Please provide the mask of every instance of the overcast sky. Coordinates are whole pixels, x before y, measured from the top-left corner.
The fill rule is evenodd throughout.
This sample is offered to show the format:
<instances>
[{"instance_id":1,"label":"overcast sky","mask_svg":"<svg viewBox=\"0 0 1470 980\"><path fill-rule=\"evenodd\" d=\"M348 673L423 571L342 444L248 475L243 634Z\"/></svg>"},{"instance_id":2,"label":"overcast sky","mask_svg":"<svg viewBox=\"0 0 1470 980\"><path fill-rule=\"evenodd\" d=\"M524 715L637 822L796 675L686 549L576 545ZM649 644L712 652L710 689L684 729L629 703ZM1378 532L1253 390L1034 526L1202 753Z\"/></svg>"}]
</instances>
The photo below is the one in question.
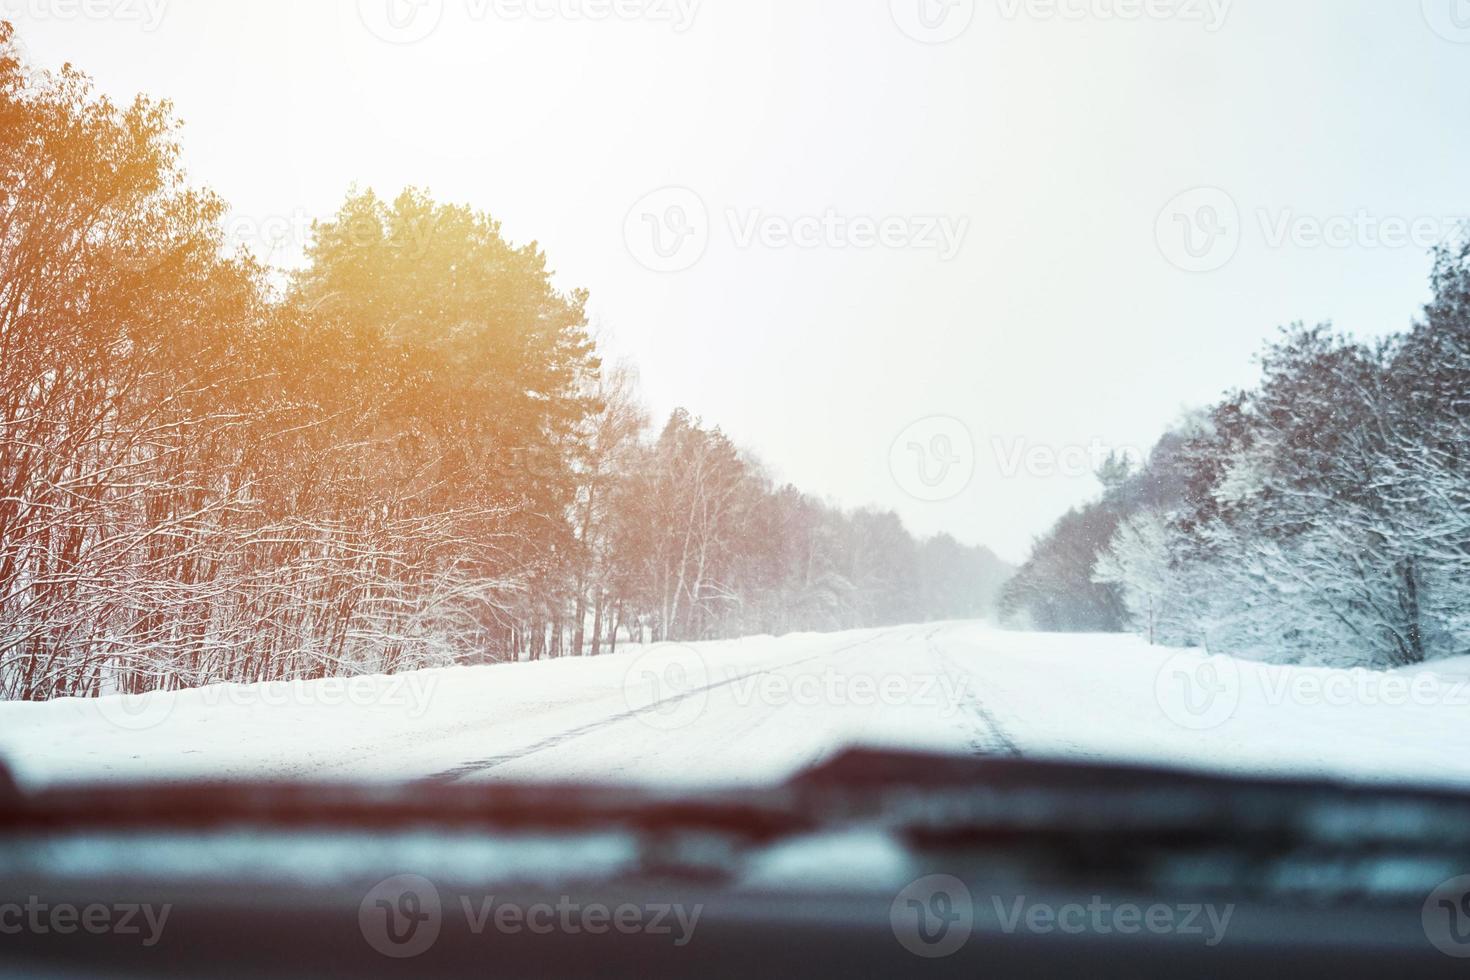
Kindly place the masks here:
<instances>
[{"instance_id":1,"label":"overcast sky","mask_svg":"<svg viewBox=\"0 0 1470 980\"><path fill-rule=\"evenodd\" d=\"M143 91L175 100L189 172L232 202L237 236L276 241L275 260L295 262L309 218L330 214L353 181L390 196L408 183L494 213L512 240L541 242L563 286L591 289L593 318L613 350L636 361L655 411L685 405L767 459L778 477L846 505L895 507L917 533L947 531L1016 560L1059 514L1098 490L1085 470L1100 446L1148 446L1174 417L1254 378L1253 355L1280 323L1329 319L1360 336L1406 327L1426 297L1427 251L1470 207L1470 2L1454 0L576 0L0 0L37 63L77 62L117 97Z\"/></svg>"}]
</instances>

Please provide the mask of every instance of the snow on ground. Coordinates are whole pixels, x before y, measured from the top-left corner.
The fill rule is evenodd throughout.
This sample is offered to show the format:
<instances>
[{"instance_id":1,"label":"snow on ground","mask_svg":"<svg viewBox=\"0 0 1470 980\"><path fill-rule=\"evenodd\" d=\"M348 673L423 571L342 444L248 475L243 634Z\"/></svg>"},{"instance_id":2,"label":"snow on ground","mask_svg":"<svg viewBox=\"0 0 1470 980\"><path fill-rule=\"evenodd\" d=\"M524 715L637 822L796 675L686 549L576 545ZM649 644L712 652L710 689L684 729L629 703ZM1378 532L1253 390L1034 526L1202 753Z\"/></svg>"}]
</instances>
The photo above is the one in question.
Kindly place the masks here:
<instances>
[{"instance_id":1,"label":"snow on ground","mask_svg":"<svg viewBox=\"0 0 1470 980\"><path fill-rule=\"evenodd\" d=\"M1261 774L1320 775L1357 780L1470 784L1470 657L1396 671L1281 666L1151 647L1132 636L1070 636L997 632L985 627L958 627L943 634L945 642L972 652L967 661L981 691L995 706L1026 755L1092 760L1125 760Z\"/></svg>"},{"instance_id":2,"label":"snow on ground","mask_svg":"<svg viewBox=\"0 0 1470 980\"><path fill-rule=\"evenodd\" d=\"M601 658L428 671L399 676L250 686L227 685L143 697L0 704L0 753L26 785L72 780L273 777L304 779L580 780L707 784L779 780L850 744L890 745L947 752L1149 762L1250 772L1327 774L1361 779L1470 783L1470 658L1391 673L1273 666L1150 647L1134 637L1011 633L980 624L946 624L849 633L628 648Z\"/></svg>"}]
</instances>

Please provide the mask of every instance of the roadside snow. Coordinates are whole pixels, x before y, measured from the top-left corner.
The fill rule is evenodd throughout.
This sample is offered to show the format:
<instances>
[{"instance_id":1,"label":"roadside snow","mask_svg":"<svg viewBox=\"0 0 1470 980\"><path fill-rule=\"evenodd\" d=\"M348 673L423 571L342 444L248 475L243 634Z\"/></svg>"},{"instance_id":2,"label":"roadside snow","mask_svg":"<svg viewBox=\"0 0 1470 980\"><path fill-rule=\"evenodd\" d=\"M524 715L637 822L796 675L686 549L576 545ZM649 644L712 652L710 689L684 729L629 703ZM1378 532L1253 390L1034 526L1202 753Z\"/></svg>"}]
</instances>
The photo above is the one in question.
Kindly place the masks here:
<instances>
[{"instance_id":1,"label":"roadside snow","mask_svg":"<svg viewBox=\"0 0 1470 980\"><path fill-rule=\"evenodd\" d=\"M1252 773L1308 774L1368 781L1470 783L1470 657L1391 672L1277 665L1208 656L1198 651L1154 648L1131 636L1070 636L1002 633L973 625L946 634L945 641L976 652L967 662L982 687L1006 715L1012 734L1029 755L1105 760L1128 760Z\"/></svg>"},{"instance_id":2,"label":"roadside snow","mask_svg":"<svg viewBox=\"0 0 1470 980\"><path fill-rule=\"evenodd\" d=\"M959 752L1148 762L1239 771L1331 775L1356 779L1470 783L1470 657L1392 673L1275 666L1150 647L1133 637L1009 633L980 624L949 625L626 649L602 658L429 671L393 677L211 688L127 698L0 704L0 752L25 784L75 780L236 778L609 780L666 783L751 783L780 779L850 744L864 743Z\"/></svg>"}]
</instances>

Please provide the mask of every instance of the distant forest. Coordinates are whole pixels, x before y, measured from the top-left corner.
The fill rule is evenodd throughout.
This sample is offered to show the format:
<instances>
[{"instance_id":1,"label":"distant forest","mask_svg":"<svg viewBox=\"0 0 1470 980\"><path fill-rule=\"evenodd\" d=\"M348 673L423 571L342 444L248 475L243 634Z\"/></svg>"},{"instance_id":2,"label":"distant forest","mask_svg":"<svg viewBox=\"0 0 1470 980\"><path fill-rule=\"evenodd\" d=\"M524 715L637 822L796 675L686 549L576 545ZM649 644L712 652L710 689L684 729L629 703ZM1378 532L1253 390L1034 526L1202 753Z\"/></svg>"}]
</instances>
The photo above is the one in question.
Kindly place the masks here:
<instances>
[{"instance_id":1,"label":"distant forest","mask_svg":"<svg viewBox=\"0 0 1470 980\"><path fill-rule=\"evenodd\" d=\"M354 189L334 218L316 224L305 268L283 287L260 262L226 247L223 200L186 183L171 106L142 96L125 107L110 102L78 71L36 72L19 59L12 26L0 23L0 620L0 697L30 699L379 672L484 661L601 654L630 639L679 641L984 615L1009 569L989 552L944 537L917 542L891 512L844 512L771 480L759 461L683 410L655 428L640 406L632 370L603 364L587 328L587 293L558 291L541 250L507 243L492 217L409 190L388 201Z\"/></svg>"}]
</instances>

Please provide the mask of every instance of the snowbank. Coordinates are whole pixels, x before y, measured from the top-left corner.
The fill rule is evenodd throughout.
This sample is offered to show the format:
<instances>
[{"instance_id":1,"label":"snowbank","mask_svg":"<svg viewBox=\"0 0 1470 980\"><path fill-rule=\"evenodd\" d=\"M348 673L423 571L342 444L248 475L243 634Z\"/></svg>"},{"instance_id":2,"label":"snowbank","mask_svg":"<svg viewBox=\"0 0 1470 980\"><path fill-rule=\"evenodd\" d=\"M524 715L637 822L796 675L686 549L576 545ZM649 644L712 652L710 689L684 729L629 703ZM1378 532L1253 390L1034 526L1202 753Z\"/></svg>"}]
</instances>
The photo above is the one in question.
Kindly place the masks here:
<instances>
[{"instance_id":1,"label":"snowbank","mask_svg":"<svg viewBox=\"0 0 1470 980\"><path fill-rule=\"evenodd\" d=\"M140 697L0 704L0 751L23 781L261 777L305 779L517 779L735 783L774 781L853 743L1089 760L1125 760L1258 773L1329 775L1355 779L1470 784L1470 657L1392 672L1280 666L1151 647L1132 636L1068 636L1003 632L979 623L622 649L616 656L291 684L216 687Z\"/></svg>"}]
</instances>

